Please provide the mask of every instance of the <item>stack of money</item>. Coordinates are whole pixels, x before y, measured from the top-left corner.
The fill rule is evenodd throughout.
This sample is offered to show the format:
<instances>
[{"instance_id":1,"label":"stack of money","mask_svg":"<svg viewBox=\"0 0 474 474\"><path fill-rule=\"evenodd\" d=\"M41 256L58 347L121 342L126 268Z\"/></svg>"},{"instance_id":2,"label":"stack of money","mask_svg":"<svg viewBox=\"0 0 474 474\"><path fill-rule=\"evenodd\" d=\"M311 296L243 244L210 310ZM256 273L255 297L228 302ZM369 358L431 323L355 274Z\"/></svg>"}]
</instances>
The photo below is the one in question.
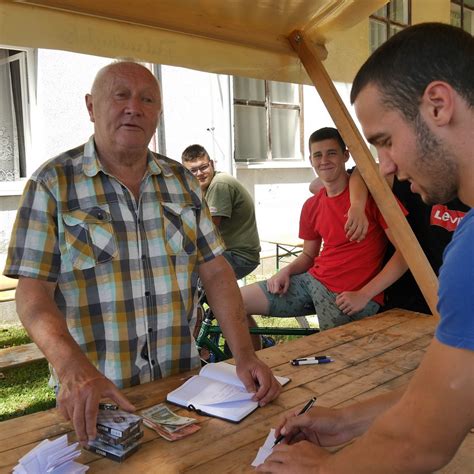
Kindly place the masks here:
<instances>
[{"instance_id":1,"label":"stack of money","mask_svg":"<svg viewBox=\"0 0 474 474\"><path fill-rule=\"evenodd\" d=\"M180 416L171 411L165 404L159 404L141 412L144 424L155 431L164 438L169 441L174 441L186 437L199 430L200 426L196 422L197 420L193 418Z\"/></svg>"},{"instance_id":2,"label":"stack of money","mask_svg":"<svg viewBox=\"0 0 474 474\"><path fill-rule=\"evenodd\" d=\"M97 438L93 441L89 441L87 448L88 450L118 462L121 462L135 452L139 446L139 441L143 434L142 421L139 416L120 410L119 409L100 409L97 420Z\"/></svg>"}]
</instances>

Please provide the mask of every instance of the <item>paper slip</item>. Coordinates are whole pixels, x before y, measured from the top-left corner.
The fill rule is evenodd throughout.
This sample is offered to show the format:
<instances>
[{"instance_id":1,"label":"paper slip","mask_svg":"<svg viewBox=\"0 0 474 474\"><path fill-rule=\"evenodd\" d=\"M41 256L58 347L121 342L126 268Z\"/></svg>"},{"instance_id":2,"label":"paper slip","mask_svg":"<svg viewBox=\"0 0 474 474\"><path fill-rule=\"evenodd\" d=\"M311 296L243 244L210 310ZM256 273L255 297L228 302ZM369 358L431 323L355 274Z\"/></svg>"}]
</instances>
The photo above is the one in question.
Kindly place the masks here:
<instances>
[{"instance_id":1,"label":"paper slip","mask_svg":"<svg viewBox=\"0 0 474 474\"><path fill-rule=\"evenodd\" d=\"M73 460L82 453L78 449L78 443L68 444L67 435L63 435L55 440L51 441L47 439L43 441L19 460L19 464L13 468L13 473L18 474L42 474L46 473L59 474L81 474L87 471L90 467L78 463Z\"/></svg>"},{"instance_id":2,"label":"paper slip","mask_svg":"<svg viewBox=\"0 0 474 474\"><path fill-rule=\"evenodd\" d=\"M251 464L251 466L256 467L265 462L266 458L272 453L273 446L275 441L275 429L271 429L269 434L266 439L264 443L260 448L255 459Z\"/></svg>"}]
</instances>

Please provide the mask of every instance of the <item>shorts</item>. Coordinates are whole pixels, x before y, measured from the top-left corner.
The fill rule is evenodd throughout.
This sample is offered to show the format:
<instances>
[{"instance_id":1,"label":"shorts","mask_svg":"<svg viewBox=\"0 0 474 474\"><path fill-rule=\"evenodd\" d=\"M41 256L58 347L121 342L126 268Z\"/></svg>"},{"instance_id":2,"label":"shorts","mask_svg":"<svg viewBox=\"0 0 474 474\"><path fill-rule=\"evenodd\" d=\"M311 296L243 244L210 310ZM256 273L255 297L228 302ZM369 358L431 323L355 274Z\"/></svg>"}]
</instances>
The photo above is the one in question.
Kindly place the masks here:
<instances>
[{"instance_id":1,"label":"shorts","mask_svg":"<svg viewBox=\"0 0 474 474\"><path fill-rule=\"evenodd\" d=\"M268 315L275 317L288 317L303 316L313 314L317 315L320 329L323 330L338 326L376 314L380 306L375 301L370 301L363 310L351 316L344 314L338 307L335 302L337 294L329 290L309 273L304 273L291 276L289 288L284 295L276 295L268 292L265 280L258 283L259 284L269 302L269 310Z\"/></svg>"},{"instance_id":2,"label":"shorts","mask_svg":"<svg viewBox=\"0 0 474 474\"><path fill-rule=\"evenodd\" d=\"M258 267L259 262L251 261L234 253L234 252L226 250L223 255L232 267L236 276L237 281L238 280L245 277Z\"/></svg>"}]
</instances>

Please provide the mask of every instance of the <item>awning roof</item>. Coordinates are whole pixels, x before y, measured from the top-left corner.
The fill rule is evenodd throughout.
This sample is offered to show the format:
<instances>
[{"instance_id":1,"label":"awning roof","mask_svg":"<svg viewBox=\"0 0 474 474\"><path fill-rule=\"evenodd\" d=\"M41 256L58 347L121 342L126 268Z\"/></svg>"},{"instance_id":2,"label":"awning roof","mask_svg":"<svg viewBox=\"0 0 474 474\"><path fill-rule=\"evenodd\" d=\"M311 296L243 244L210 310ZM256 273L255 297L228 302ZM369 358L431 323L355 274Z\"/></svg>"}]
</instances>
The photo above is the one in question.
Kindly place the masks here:
<instances>
[{"instance_id":1,"label":"awning roof","mask_svg":"<svg viewBox=\"0 0 474 474\"><path fill-rule=\"evenodd\" d=\"M0 0L0 45L58 49L109 57L126 57L162 64L181 66L205 71L282 81L314 84L349 148L368 187L382 212L432 311L436 315L437 279L385 181L379 175L373 159L361 135L339 97L330 78L320 60L325 58L325 45L341 32L362 21L388 0L35 0ZM287 39L292 38L293 48Z\"/></svg>"},{"instance_id":2,"label":"awning roof","mask_svg":"<svg viewBox=\"0 0 474 474\"><path fill-rule=\"evenodd\" d=\"M296 54L288 43L287 37L295 30L301 30L317 48L320 59L324 59L326 53L324 45L342 31L359 23L384 4L385 0L153 0L0 0L0 43L17 46L30 46L66 50L110 57L130 57L156 63L187 67L204 71L292 82L311 83Z\"/></svg>"}]
</instances>

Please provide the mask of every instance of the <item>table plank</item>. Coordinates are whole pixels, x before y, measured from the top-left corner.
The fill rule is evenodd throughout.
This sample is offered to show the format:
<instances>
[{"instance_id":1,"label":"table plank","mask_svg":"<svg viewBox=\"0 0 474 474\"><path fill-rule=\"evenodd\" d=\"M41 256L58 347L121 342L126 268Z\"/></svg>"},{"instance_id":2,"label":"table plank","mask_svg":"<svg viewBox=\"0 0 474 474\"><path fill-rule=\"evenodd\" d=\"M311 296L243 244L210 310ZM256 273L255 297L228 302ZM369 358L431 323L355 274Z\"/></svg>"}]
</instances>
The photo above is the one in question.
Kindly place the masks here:
<instances>
[{"instance_id":1,"label":"table plank","mask_svg":"<svg viewBox=\"0 0 474 474\"><path fill-rule=\"evenodd\" d=\"M254 472L250 464L271 427L276 426L285 412L292 409L298 409L315 393L322 406L341 406L401 387L409 381L430 343L436 324L434 318L399 310L395 310L380 315L263 350L258 354L277 374L290 377L292 381L284 387L281 396L268 406L259 409L239 424L234 424L213 418L199 417L202 428L197 434L171 444L146 428L141 449L121 465L84 451L78 461L90 465L90 473L177 472L206 473L217 472L221 473ZM0 423L0 472L9 472L20 457L34 447L40 440L70 431L71 427L53 410ZM140 409L162 402L169 391L180 385L187 373L125 390L133 403ZM469 472L466 467L473 465L474 435L468 435L460 452L442 472L448 474ZM288 362L293 358L317 354L326 353L336 359L332 364L293 367ZM174 408L179 413L188 414L187 410ZM69 434L70 441L75 439L74 433Z\"/></svg>"}]
</instances>

